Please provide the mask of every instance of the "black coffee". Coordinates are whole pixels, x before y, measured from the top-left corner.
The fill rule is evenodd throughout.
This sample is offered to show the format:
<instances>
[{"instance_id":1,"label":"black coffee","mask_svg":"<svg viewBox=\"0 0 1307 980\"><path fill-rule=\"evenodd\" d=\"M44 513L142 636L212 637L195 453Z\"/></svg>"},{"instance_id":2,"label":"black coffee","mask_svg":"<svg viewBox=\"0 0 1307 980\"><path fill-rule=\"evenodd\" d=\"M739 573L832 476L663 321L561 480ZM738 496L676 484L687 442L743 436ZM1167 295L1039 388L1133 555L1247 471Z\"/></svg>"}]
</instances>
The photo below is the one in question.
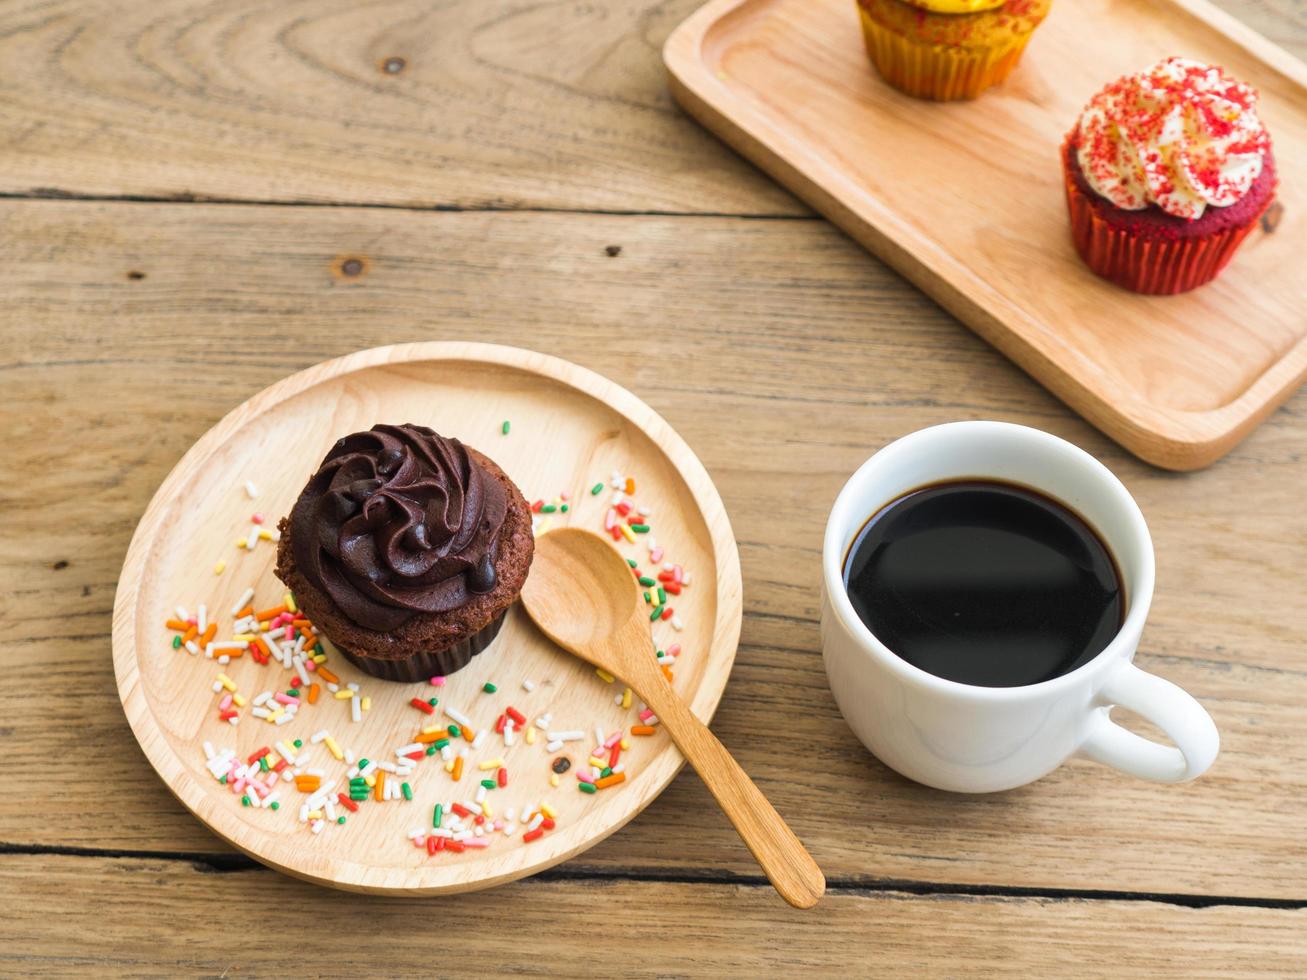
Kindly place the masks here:
<instances>
[{"instance_id":1,"label":"black coffee","mask_svg":"<svg viewBox=\"0 0 1307 980\"><path fill-rule=\"evenodd\" d=\"M896 655L933 675L967 684L991 687L1026 686L1063 675L1088 662L1106 647L1122 626L1125 600L1114 558L1091 527L1065 506L1032 490L995 481L969 480L925 486L893 501L871 517L852 543L843 574L849 598L862 621Z\"/></svg>"}]
</instances>

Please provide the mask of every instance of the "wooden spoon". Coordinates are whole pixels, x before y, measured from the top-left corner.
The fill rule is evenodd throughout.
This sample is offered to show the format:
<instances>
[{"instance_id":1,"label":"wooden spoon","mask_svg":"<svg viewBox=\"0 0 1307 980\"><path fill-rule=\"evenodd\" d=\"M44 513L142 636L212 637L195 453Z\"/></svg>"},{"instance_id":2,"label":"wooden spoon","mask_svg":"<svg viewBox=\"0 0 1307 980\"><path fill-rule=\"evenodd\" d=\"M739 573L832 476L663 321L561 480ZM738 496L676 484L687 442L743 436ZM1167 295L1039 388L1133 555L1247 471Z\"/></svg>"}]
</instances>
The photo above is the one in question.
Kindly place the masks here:
<instances>
[{"instance_id":1,"label":"wooden spoon","mask_svg":"<svg viewBox=\"0 0 1307 980\"><path fill-rule=\"evenodd\" d=\"M794 907L811 908L825 891L824 875L792 831L719 741L675 693L658 666L650 637L649 617L627 562L607 541L595 534L578 528L562 528L537 538L533 566L520 596L531 619L554 642L584 660L622 679L652 710L688 761L693 765L781 896Z\"/></svg>"}]
</instances>

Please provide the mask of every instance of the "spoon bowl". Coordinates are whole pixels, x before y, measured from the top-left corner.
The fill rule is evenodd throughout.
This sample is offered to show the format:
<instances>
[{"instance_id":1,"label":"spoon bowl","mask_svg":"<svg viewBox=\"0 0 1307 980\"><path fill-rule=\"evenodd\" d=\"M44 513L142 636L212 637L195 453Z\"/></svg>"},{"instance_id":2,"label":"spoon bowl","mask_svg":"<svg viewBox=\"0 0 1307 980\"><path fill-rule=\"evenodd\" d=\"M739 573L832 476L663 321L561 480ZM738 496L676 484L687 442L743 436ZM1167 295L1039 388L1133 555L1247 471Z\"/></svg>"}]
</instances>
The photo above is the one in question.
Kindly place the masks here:
<instances>
[{"instance_id":1,"label":"spoon bowl","mask_svg":"<svg viewBox=\"0 0 1307 980\"><path fill-rule=\"evenodd\" d=\"M522 590L522 600L535 624L557 644L606 670L612 666L609 639L630 629L633 618L640 614L642 602L636 581L627 562L608 542L594 533L575 528L561 528L538 538L531 572Z\"/></svg>"}]
</instances>

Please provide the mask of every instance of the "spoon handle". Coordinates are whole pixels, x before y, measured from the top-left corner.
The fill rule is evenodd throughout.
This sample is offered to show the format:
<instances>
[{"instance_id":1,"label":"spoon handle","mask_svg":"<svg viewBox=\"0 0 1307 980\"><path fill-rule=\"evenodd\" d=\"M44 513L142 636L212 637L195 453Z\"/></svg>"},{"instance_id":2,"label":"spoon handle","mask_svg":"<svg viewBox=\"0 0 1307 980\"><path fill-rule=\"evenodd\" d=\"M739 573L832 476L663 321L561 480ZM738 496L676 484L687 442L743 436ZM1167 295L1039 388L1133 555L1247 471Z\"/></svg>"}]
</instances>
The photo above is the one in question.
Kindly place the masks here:
<instances>
[{"instance_id":1,"label":"spoon handle","mask_svg":"<svg viewBox=\"0 0 1307 980\"><path fill-rule=\"evenodd\" d=\"M815 905L824 892L825 880L823 873L787 824L719 740L689 709L662 677L642 685L652 690L639 692L689 762L697 771L779 894L791 905L798 908L809 908Z\"/></svg>"}]
</instances>

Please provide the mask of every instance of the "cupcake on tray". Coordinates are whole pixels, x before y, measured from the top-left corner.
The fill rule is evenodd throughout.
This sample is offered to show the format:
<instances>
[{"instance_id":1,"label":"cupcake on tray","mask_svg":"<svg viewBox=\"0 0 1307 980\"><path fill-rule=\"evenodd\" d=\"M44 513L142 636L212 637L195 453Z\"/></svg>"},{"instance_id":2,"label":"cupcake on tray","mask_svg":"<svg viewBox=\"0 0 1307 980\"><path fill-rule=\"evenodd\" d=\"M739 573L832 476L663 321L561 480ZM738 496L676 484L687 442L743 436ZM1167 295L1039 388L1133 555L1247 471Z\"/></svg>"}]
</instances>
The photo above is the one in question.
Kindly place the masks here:
<instances>
[{"instance_id":1,"label":"cupcake on tray","mask_svg":"<svg viewBox=\"0 0 1307 980\"><path fill-rule=\"evenodd\" d=\"M1174 295L1211 281L1223 268L1273 200L1278 179L1269 136L1258 115L1256 90L1230 77L1220 68L1181 58L1168 58L1140 73L1115 80L1092 99L1061 148L1066 194L1075 248L1096 274L1137 293Z\"/></svg>"},{"instance_id":2,"label":"cupcake on tray","mask_svg":"<svg viewBox=\"0 0 1307 980\"><path fill-rule=\"evenodd\" d=\"M398 681L417 681L458 670L489 645L500 628L507 608L518 598L530 565L534 547L529 506L519 490L495 463L477 451L420 425L378 425L338 440L300 494L288 518L281 520L276 572L306 614L352 663L371 675Z\"/></svg>"},{"instance_id":3,"label":"cupcake on tray","mask_svg":"<svg viewBox=\"0 0 1307 980\"><path fill-rule=\"evenodd\" d=\"M1003 81L1016 66L1032 34L1048 13L1052 0L857 0L868 56L886 81L907 95L940 101L976 98L986 89Z\"/></svg>"}]
</instances>

